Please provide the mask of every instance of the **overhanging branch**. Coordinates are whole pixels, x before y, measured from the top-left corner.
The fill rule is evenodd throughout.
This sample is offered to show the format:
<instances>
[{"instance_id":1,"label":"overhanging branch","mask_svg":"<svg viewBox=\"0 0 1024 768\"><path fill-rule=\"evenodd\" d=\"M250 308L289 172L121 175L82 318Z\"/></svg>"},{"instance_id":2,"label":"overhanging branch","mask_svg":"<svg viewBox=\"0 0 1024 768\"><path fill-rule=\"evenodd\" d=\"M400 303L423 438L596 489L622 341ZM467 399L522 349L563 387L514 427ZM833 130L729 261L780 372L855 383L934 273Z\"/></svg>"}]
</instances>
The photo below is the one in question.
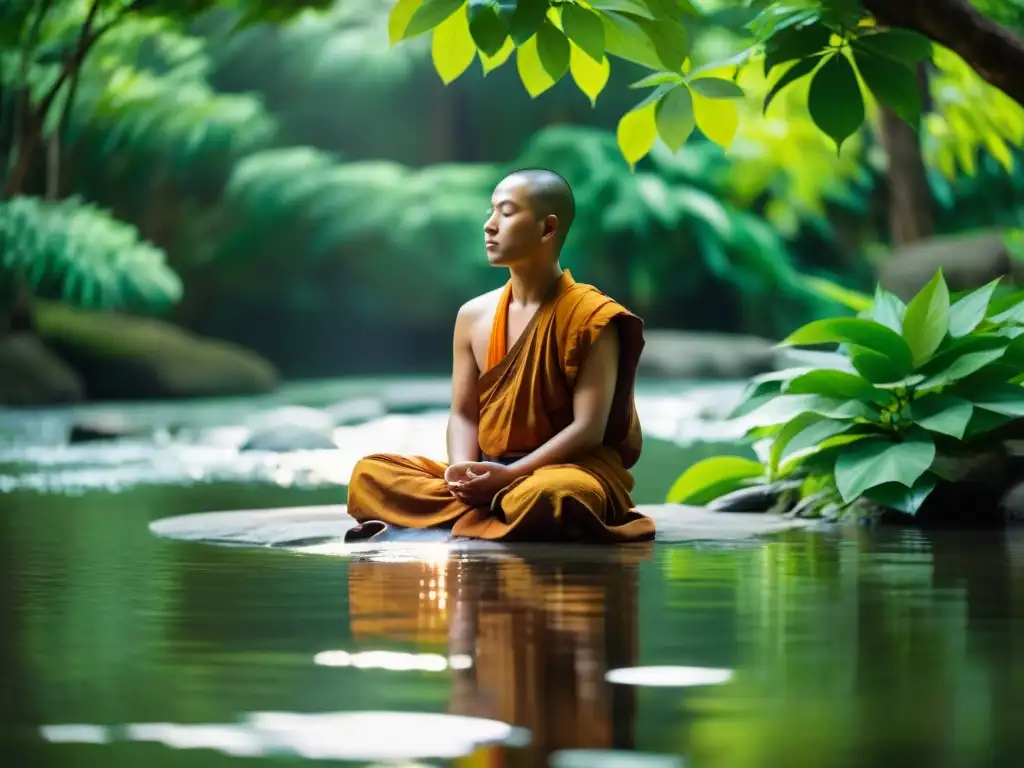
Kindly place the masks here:
<instances>
[{"instance_id":1,"label":"overhanging branch","mask_svg":"<svg viewBox=\"0 0 1024 768\"><path fill-rule=\"evenodd\" d=\"M968 0L863 0L864 7L880 22L888 26L900 27L916 31L958 54L985 80L1024 106L1024 39L980 13Z\"/></svg>"}]
</instances>

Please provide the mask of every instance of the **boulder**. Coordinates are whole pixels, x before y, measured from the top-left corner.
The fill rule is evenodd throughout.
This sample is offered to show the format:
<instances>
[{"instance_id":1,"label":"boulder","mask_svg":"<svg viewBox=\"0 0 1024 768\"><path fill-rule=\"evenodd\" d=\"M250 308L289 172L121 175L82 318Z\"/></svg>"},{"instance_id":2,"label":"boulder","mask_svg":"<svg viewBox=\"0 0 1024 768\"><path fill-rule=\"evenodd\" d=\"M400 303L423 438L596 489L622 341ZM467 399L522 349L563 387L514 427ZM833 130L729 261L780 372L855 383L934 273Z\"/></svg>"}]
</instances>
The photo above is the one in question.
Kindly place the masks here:
<instances>
[{"instance_id":1,"label":"boulder","mask_svg":"<svg viewBox=\"0 0 1024 768\"><path fill-rule=\"evenodd\" d=\"M329 412L301 406L286 406L269 411L255 414L247 420L247 427L251 430L248 438L239 450L246 451L266 451L281 452L311 450L334 449L338 447L332 438L335 425L334 417Z\"/></svg>"},{"instance_id":2,"label":"boulder","mask_svg":"<svg viewBox=\"0 0 1024 768\"><path fill-rule=\"evenodd\" d=\"M85 387L79 375L49 349L38 337L30 333L14 333L0 337L0 405L13 406L38 406L79 402L85 397Z\"/></svg>"},{"instance_id":3,"label":"boulder","mask_svg":"<svg viewBox=\"0 0 1024 768\"><path fill-rule=\"evenodd\" d=\"M736 380L774 370L776 362L775 342L763 338L736 334L696 332L661 329L645 330L646 345L639 363L638 374L643 377L658 378Z\"/></svg>"},{"instance_id":4,"label":"boulder","mask_svg":"<svg viewBox=\"0 0 1024 768\"><path fill-rule=\"evenodd\" d=\"M979 287L1000 276L1012 276L1016 271L1002 234L997 231L984 231L959 235L932 238L894 250L879 266L878 279L882 286L906 301L913 297L935 274L940 267L951 291L964 291Z\"/></svg>"},{"instance_id":5,"label":"boulder","mask_svg":"<svg viewBox=\"0 0 1024 768\"><path fill-rule=\"evenodd\" d=\"M261 394L275 390L280 376L270 363L254 353L230 343L198 337L176 326L155 319L79 309L56 303L40 302L36 309L36 325L41 338L77 372L84 384L88 399L103 400L166 399Z\"/></svg>"}]
</instances>

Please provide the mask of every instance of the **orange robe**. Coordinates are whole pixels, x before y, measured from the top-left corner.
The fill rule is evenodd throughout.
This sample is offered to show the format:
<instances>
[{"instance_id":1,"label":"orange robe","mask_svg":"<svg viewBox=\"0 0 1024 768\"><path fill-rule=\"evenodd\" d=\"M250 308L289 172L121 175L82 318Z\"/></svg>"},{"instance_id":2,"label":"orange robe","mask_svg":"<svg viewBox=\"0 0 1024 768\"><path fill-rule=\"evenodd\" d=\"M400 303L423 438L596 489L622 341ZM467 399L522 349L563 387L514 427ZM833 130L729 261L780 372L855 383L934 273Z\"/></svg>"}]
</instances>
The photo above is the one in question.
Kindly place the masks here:
<instances>
[{"instance_id":1,"label":"orange robe","mask_svg":"<svg viewBox=\"0 0 1024 768\"><path fill-rule=\"evenodd\" d=\"M602 328L616 321L620 339L620 359L616 390L603 444L568 463L546 466L512 483L497 493L490 507L470 507L452 495L443 478L447 464L424 457L377 454L365 457L355 466L348 489L348 511L357 521L380 520L399 527L451 527L452 535L495 540L577 540L605 543L622 543L653 539L654 522L634 509L630 494L634 481L628 470L640 456L642 437L634 401L635 370L644 344L641 320L592 286L575 282L569 272L564 270L550 298L540 306L512 348L506 351L508 309L511 301L511 282L506 285L496 312L489 343L488 368L478 379L479 404L478 440L483 456L499 458L531 453L572 422L572 393L582 364Z\"/></svg>"}]
</instances>

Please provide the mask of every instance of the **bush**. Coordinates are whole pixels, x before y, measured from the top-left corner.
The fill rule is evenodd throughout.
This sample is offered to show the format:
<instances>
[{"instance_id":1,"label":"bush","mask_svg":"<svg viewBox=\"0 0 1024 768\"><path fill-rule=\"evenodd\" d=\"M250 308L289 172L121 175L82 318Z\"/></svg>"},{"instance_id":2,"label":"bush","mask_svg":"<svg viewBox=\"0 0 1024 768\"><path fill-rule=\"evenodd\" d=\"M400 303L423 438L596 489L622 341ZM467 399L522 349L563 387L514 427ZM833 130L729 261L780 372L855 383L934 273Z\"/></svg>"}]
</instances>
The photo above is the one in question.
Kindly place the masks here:
<instances>
[{"instance_id":1,"label":"bush","mask_svg":"<svg viewBox=\"0 0 1024 768\"><path fill-rule=\"evenodd\" d=\"M958 480L964 459L999 443L998 430L1024 415L1024 291L996 297L997 280L952 300L941 269L908 304L878 286L871 306L857 316L813 321L791 334L782 344L794 346L839 345L829 359L833 367L798 367L754 377L741 403L729 418L744 418L759 461L729 455L710 458L692 466L678 478L668 495L668 502L702 504L742 487L785 479L803 479L802 496L815 496L812 512L834 503L842 512L874 505L915 515L940 482Z\"/></svg>"}]
</instances>

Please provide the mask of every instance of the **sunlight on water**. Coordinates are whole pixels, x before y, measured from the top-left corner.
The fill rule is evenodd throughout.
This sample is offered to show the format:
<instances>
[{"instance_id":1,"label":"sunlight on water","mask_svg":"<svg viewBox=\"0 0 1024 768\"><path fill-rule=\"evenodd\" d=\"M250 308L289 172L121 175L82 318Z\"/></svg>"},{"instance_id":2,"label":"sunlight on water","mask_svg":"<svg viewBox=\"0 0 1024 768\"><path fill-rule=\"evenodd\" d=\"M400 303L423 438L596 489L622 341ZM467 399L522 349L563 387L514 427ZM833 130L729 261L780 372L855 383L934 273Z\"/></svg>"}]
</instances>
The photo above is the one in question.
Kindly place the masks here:
<instances>
[{"instance_id":1,"label":"sunlight on water","mask_svg":"<svg viewBox=\"0 0 1024 768\"><path fill-rule=\"evenodd\" d=\"M212 749L229 755L249 757L284 753L315 760L405 760L423 758L456 758L473 754L483 747L499 744L522 746L529 743L529 732L489 719L429 713L401 712L354 712L315 714L276 712L258 712L250 715L243 724L207 724L139 723L109 728L93 725L54 725L41 728L42 737L54 743L108 743L121 740L160 743L175 749Z\"/></svg>"}]
</instances>

